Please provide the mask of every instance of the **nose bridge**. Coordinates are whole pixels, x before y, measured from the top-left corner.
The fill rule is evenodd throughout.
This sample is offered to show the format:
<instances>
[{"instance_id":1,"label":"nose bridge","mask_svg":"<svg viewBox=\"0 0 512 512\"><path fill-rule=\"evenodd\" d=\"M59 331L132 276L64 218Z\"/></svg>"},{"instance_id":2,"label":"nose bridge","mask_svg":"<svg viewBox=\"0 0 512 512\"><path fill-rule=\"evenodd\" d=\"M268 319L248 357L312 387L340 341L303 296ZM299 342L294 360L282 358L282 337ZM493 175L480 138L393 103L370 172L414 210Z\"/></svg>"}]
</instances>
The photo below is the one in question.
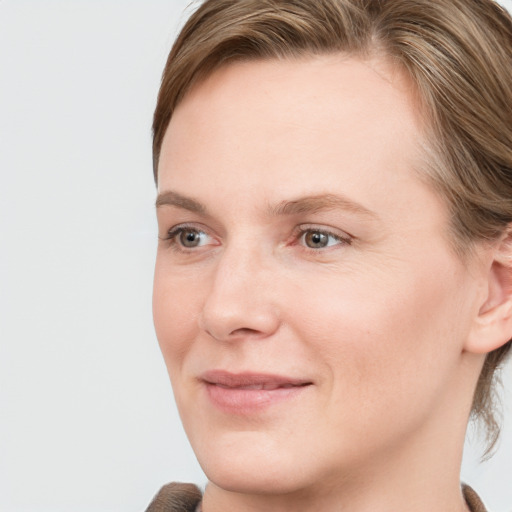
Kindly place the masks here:
<instances>
[{"instance_id":1,"label":"nose bridge","mask_svg":"<svg viewBox=\"0 0 512 512\"><path fill-rule=\"evenodd\" d=\"M226 246L218 258L212 278L209 293L205 301L201 318L201 327L216 339L227 340L249 335L261 337L272 333L277 329L278 321L276 308L273 300L270 286L272 277L271 265L265 261L265 256L259 245L246 239Z\"/></svg>"}]
</instances>

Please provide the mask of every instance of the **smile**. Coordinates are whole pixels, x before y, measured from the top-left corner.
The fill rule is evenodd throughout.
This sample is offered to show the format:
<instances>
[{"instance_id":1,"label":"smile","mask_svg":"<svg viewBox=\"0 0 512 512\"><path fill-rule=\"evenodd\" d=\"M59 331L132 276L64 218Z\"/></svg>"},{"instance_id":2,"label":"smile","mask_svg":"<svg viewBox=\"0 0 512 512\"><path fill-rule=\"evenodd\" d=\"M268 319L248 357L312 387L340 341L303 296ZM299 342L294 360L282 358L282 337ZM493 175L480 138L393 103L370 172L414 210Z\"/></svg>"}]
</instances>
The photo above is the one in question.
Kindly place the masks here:
<instances>
[{"instance_id":1,"label":"smile","mask_svg":"<svg viewBox=\"0 0 512 512\"><path fill-rule=\"evenodd\" d=\"M282 385L270 382L263 384L244 385L238 386L225 386L221 384L217 384L217 386L227 389L233 389L254 390L273 390L283 388L292 388L297 385L287 383Z\"/></svg>"},{"instance_id":2,"label":"smile","mask_svg":"<svg viewBox=\"0 0 512 512\"><path fill-rule=\"evenodd\" d=\"M216 370L202 374L201 379L205 385L209 401L217 408L231 414L248 414L260 412L261 410L276 404L290 400L296 397L313 384L311 381L274 375L249 373L237 374Z\"/></svg>"}]
</instances>

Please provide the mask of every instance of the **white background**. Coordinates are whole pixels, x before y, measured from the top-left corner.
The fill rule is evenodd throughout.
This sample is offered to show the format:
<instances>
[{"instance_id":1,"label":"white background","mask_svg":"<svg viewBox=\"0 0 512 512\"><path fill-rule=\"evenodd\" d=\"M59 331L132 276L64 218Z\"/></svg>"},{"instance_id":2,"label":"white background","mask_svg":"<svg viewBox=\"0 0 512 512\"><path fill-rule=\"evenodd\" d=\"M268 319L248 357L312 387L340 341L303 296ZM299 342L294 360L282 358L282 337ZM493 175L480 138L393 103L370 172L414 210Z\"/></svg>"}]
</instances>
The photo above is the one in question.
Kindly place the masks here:
<instances>
[{"instance_id":1,"label":"white background","mask_svg":"<svg viewBox=\"0 0 512 512\"><path fill-rule=\"evenodd\" d=\"M151 286L156 236L153 206L155 192L152 179L150 124L161 72L177 28L184 22L187 0L0 0L0 512L118 512L142 511L160 486L170 480L205 482L180 427L166 373L154 335L151 316ZM509 406L499 454L487 464L477 465L477 447L469 449L464 465L463 477L477 488L495 512L512 512L512 411ZM505 378L507 387L512 391L512 372L509 365ZM502 3L512 9L512 0Z\"/></svg>"}]
</instances>

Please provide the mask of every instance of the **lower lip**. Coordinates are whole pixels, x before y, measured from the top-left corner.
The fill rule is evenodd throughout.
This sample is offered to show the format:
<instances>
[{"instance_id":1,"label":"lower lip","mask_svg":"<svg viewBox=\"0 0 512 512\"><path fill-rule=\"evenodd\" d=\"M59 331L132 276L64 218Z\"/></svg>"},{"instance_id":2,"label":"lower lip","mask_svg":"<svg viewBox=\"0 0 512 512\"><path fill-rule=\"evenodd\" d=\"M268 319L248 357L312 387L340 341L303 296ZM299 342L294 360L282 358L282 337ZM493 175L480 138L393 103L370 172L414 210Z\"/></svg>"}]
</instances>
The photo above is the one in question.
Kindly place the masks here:
<instances>
[{"instance_id":1,"label":"lower lip","mask_svg":"<svg viewBox=\"0 0 512 512\"><path fill-rule=\"evenodd\" d=\"M220 409L231 414L248 414L260 411L276 404L291 400L305 392L311 386L296 386L285 388L279 388L271 390L229 388L218 386L214 384L206 383L206 390L211 402Z\"/></svg>"}]
</instances>

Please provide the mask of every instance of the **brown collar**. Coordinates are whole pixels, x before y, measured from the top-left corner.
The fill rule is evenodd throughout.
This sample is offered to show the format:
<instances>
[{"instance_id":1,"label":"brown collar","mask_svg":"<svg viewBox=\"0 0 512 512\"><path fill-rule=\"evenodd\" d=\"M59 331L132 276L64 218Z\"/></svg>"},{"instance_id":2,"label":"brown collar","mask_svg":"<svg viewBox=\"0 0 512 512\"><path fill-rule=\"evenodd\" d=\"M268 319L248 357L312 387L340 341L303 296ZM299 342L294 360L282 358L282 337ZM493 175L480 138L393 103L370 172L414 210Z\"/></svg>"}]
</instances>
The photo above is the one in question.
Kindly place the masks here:
<instances>
[{"instance_id":1,"label":"brown collar","mask_svg":"<svg viewBox=\"0 0 512 512\"><path fill-rule=\"evenodd\" d=\"M180 512L184 511L195 512L202 512L201 502L202 494L199 488L193 484L179 483L175 482L163 486L151 503L145 512ZM485 507L480 499L474 490L466 484L462 484L462 491L465 499L471 512L487 512Z\"/></svg>"},{"instance_id":2,"label":"brown collar","mask_svg":"<svg viewBox=\"0 0 512 512\"><path fill-rule=\"evenodd\" d=\"M466 501L471 512L487 512L485 507L481 500L474 490L466 484L462 484L462 489L463 495Z\"/></svg>"},{"instance_id":3,"label":"brown collar","mask_svg":"<svg viewBox=\"0 0 512 512\"><path fill-rule=\"evenodd\" d=\"M182 512L187 511L194 512L200 504L202 498L202 494L199 488L193 484L173 482L162 487L148 507L145 512Z\"/></svg>"}]
</instances>

